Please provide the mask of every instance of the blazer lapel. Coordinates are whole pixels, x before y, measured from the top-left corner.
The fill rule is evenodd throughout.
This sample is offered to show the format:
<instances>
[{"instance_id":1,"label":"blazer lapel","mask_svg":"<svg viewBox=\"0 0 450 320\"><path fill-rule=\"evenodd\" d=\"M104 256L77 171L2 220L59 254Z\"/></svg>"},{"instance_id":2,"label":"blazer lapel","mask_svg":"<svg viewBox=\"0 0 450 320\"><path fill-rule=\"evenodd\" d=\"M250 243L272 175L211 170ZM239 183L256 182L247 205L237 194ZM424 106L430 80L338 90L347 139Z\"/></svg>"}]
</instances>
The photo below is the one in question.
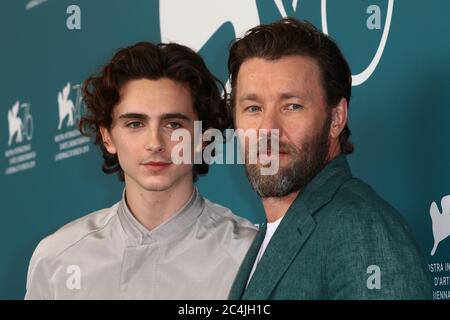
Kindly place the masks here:
<instances>
[{"instance_id":1,"label":"blazer lapel","mask_svg":"<svg viewBox=\"0 0 450 320\"><path fill-rule=\"evenodd\" d=\"M312 215L329 202L342 184L351 178L351 174L346 161L345 156L340 156L328 164L305 188L294 201L281 222L272 238L249 283L242 296L242 299L249 299L253 300L268 299L271 293L274 289L315 228L316 223ZM260 243L252 260L253 262L259 249ZM265 235L265 231L262 236L261 243Z\"/></svg>"},{"instance_id":2,"label":"blazer lapel","mask_svg":"<svg viewBox=\"0 0 450 320\"><path fill-rule=\"evenodd\" d=\"M247 283L249 277L254 264L254 262L257 256L261 245L264 239L266 232L266 225L264 222L260 227L257 234L244 259L241 265L232 287L230 291L228 299L232 300L236 300L241 299L243 293L246 287Z\"/></svg>"},{"instance_id":3,"label":"blazer lapel","mask_svg":"<svg viewBox=\"0 0 450 320\"><path fill-rule=\"evenodd\" d=\"M306 217L301 225L296 224L295 214L290 213L284 217L268 245L265 252L258 265L241 299L259 300L260 299L268 299L272 291L304 244L317 225L310 215Z\"/></svg>"}]
</instances>

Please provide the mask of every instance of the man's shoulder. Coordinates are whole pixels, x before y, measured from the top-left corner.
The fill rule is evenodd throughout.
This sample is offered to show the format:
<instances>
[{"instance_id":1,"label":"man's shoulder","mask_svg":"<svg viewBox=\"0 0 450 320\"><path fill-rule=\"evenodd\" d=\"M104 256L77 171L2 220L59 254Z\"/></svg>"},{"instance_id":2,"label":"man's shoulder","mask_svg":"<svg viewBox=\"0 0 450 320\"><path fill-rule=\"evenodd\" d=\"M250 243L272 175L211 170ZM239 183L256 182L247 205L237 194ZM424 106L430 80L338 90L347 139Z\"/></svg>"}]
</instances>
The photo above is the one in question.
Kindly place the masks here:
<instances>
[{"instance_id":1,"label":"man's shoulder","mask_svg":"<svg viewBox=\"0 0 450 320\"><path fill-rule=\"evenodd\" d=\"M234 213L228 208L212 201L208 199L204 198L205 202L205 207L207 211L207 216L218 223L231 222L238 228L241 228L253 230L257 230L257 227L253 224L247 219Z\"/></svg>"},{"instance_id":2,"label":"man's shoulder","mask_svg":"<svg viewBox=\"0 0 450 320\"><path fill-rule=\"evenodd\" d=\"M106 227L111 220L111 218L115 216L117 212L118 202L111 207L97 210L66 224L53 233L42 239L36 248L33 256L52 257L57 257L67 249L71 247L86 237Z\"/></svg>"},{"instance_id":3,"label":"man's shoulder","mask_svg":"<svg viewBox=\"0 0 450 320\"><path fill-rule=\"evenodd\" d=\"M316 216L318 231L316 236L321 242L330 278L334 276L334 293L330 293L333 297L342 298L364 298L407 299L427 298L430 294L430 289L425 257L421 248L407 222L399 212L372 189L368 184L357 178L352 178L346 182L338 189L333 198ZM383 276L383 290L367 290L366 282L373 267L377 267Z\"/></svg>"},{"instance_id":4,"label":"man's shoulder","mask_svg":"<svg viewBox=\"0 0 450 320\"><path fill-rule=\"evenodd\" d=\"M352 178L343 184L336 193L330 203L324 207L325 214L319 218L327 231L328 235L332 238L352 239L351 244L363 247L369 247L374 246L378 248L394 245L398 249L412 250L416 252L420 251L420 247L411 229L406 220L396 209L373 190L368 184L357 178Z\"/></svg>"},{"instance_id":5,"label":"man's shoulder","mask_svg":"<svg viewBox=\"0 0 450 320\"><path fill-rule=\"evenodd\" d=\"M384 199L369 185L363 181L357 178L352 178L344 183L338 190L330 204L334 207L343 215L349 215L350 217L357 218L363 222L372 223L377 221L382 222L397 222L402 225L406 223L400 213L389 203Z\"/></svg>"},{"instance_id":6,"label":"man's shoulder","mask_svg":"<svg viewBox=\"0 0 450 320\"><path fill-rule=\"evenodd\" d=\"M209 234L221 247L227 253L234 259L239 266L247 251L254 239L258 231L258 227L248 220L233 213L230 209L206 199L204 211L199 221L201 229Z\"/></svg>"},{"instance_id":7,"label":"man's shoulder","mask_svg":"<svg viewBox=\"0 0 450 320\"><path fill-rule=\"evenodd\" d=\"M224 234L231 235L234 239L245 238L253 238L256 234L258 229L256 225L244 218L235 214L228 208L204 198L205 206L204 214L202 216L202 221L205 226L213 232L220 234Z\"/></svg>"}]
</instances>

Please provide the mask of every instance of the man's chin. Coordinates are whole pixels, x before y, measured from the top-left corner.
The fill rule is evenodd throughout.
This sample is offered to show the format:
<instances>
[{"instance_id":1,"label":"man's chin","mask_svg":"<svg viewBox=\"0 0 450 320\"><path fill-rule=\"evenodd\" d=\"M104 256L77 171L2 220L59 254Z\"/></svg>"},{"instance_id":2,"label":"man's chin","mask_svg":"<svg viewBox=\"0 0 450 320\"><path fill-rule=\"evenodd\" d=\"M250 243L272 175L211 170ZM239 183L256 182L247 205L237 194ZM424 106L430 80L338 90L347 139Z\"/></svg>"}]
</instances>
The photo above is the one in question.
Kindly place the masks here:
<instances>
[{"instance_id":1,"label":"man's chin","mask_svg":"<svg viewBox=\"0 0 450 320\"><path fill-rule=\"evenodd\" d=\"M262 175L261 173L262 165L251 165L246 167L247 176L253 189L261 198L276 197L283 197L300 190L303 185L303 179L294 178L296 177L293 163L280 165L279 170L273 174Z\"/></svg>"},{"instance_id":2,"label":"man's chin","mask_svg":"<svg viewBox=\"0 0 450 320\"><path fill-rule=\"evenodd\" d=\"M282 152L284 153L280 153L277 155L268 155L262 154L258 155L258 164L261 164L266 165L271 163L272 162L278 161L280 163L291 163L292 157L290 153L288 153Z\"/></svg>"},{"instance_id":3,"label":"man's chin","mask_svg":"<svg viewBox=\"0 0 450 320\"><path fill-rule=\"evenodd\" d=\"M273 172L273 174L266 174L263 176L271 176L276 175L280 172L287 171L288 169L289 171L292 166L292 162L290 158L287 158L283 159L279 159L279 160L276 172ZM269 163L246 164L245 165L247 169L247 170L251 170L253 172L257 172L260 174L262 173L263 169L267 170L269 168L273 167L275 163L271 162L267 162Z\"/></svg>"},{"instance_id":4,"label":"man's chin","mask_svg":"<svg viewBox=\"0 0 450 320\"><path fill-rule=\"evenodd\" d=\"M144 189L149 192L162 192L166 191L170 189L170 186L162 185L153 185L147 186L149 185L145 186L144 185Z\"/></svg>"},{"instance_id":5,"label":"man's chin","mask_svg":"<svg viewBox=\"0 0 450 320\"><path fill-rule=\"evenodd\" d=\"M141 184L142 188L150 192L158 192L167 191L173 184L168 181L162 177L151 177L151 179L147 179L148 181L144 181ZM152 180L153 181L150 181L148 180Z\"/></svg>"}]
</instances>

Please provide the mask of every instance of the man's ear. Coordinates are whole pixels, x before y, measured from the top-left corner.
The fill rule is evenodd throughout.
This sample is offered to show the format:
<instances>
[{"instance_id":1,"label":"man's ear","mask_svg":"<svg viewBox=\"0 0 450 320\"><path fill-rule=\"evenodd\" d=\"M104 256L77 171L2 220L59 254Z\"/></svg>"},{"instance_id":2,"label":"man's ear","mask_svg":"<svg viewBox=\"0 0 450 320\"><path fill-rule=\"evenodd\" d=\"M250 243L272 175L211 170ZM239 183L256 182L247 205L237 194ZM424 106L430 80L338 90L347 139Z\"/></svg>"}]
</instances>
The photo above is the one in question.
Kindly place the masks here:
<instances>
[{"instance_id":1,"label":"man's ear","mask_svg":"<svg viewBox=\"0 0 450 320\"><path fill-rule=\"evenodd\" d=\"M108 152L112 154L116 154L117 152L117 151L113 142L112 141L110 133L108 129L102 126L100 126L100 132L102 137L103 143L103 144Z\"/></svg>"},{"instance_id":2,"label":"man's ear","mask_svg":"<svg viewBox=\"0 0 450 320\"><path fill-rule=\"evenodd\" d=\"M346 99L345 98L341 98L340 103L339 101L338 105L331 109L331 116L330 133L330 137L334 138L338 138L340 134L344 128L347 123L348 117L348 104Z\"/></svg>"}]
</instances>

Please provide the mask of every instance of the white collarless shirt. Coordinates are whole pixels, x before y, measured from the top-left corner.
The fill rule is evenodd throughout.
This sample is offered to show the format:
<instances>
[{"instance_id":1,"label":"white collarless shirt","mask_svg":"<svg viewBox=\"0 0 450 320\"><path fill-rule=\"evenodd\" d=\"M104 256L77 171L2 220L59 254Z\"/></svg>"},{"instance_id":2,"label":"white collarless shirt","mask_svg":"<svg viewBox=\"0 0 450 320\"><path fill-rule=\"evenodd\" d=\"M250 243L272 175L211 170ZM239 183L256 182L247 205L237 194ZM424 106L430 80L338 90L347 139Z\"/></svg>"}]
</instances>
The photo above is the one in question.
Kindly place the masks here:
<instances>
[{"instance_id":1,"label":"white collarless shirt","mask_svg":"<svg viewBox=\"0 0 450 320\"><path fill-rule=\"evenodd\" d=\"M271 223L267 223L266 232L265 237L262 243L257 256L256 258L249 277L247 281L247 286L256 269L258 264L262 257L272 237L278 227L284 216L282 216L282 217L275 221Z\"/></svg>"},{"instance_id":2,"label":"white collarless shirt","mask_svg":"<svg viewBox=\"0 0 450 320\"><path fill-rule=\"evenodd\" d=\"M150 231L140 224L127 207L124 198L110 208L97 211L68 224L41 241L32 256L28 272L26 299L216 299L226 299L240 265L258 230L251 222L236 216L228 209L204 199L198 191L196 189L187 204L167 221Z\"/></svg>"}]
</instances>

